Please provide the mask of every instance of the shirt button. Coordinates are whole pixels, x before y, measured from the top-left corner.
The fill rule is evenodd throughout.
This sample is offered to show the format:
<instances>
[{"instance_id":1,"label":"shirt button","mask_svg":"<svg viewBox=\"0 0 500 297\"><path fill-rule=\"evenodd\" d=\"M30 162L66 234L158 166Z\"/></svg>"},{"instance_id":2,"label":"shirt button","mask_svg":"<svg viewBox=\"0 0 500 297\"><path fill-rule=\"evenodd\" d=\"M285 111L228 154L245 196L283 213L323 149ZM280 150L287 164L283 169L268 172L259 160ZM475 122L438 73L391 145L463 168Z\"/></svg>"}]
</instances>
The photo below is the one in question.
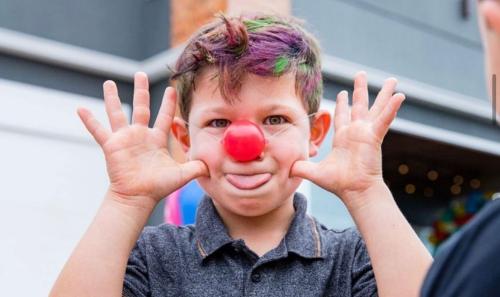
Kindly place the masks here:
<instances>
[{"instance_id":1,"label":"shirt button","mask_svg":"<svg viewBox=\"0 0 500 297\"><path fill-rule=\"evenodd\" d=\"M260 282L261 278L261 277L260 273L253 273L251 276L252 283L253 282L255 283Z\"/></svg>"},{"instance_id":2,"label":"shirt button","mask_svg":"<svg viewBox=\"0 0 500 297\"><path fill-rule=\"evenodd\" d=\"M235 244L233 245L233 249L236 253L240 253L242 250L241 246L237 244Z\"/></svg>"}]
</instances>

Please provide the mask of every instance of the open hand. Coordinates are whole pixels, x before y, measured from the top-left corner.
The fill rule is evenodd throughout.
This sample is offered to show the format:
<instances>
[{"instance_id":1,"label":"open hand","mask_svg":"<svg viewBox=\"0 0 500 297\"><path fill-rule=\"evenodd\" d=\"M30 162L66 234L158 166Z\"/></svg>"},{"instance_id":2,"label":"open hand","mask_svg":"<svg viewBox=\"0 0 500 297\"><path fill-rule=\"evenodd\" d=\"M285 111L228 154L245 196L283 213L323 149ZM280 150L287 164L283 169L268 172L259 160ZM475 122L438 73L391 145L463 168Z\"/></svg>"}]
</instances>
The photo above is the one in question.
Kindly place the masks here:
<instances>
[{"instance_id":1,"label":"open hand","mask_svg":"<svg viewBox=\"0 0 500 297\"><path fill-rule=\"evenodd\" d=\"M145 73L136 73L134 81L134 90L132 124L129 125L126 117L122 109L116 85L113 81L107 81L103 84L105 105L112 131L105 128L97 121L90 111L84 108L79 108L77 112L85 126L103 150L110 182L109 190L127 204L142 206L154 206L159 201L191 180L202 175L208 175L208 170L202 161L196 160L180 164L173 160L167 149L168 137L176 106L176 91L170 87L166 88L159 112L153 128L148 127L150 118L148 78Z\"/></svg>"},{"instance_id":2,"label":"open hand","mask_svg":"<svg viewBox=\"0 0 500 297\"><path fill-rule=\"evenodd\" d=\"M355 76L352 111L349 110L348 99L348 93L344 91L340 92L337 97L334 120L334 127L335 131L332 150L327 157L318 163L300 160L295 162L291 171L291 176L298 176L309 180L321 187L337 195L349 206L353 202L348 200L378 184L383 183L381 155L381 144L405 97L400 93L394 94L397 81L393 77L386 80L373 105L369 110L368 106L369 102L366 73L360 72Z\"/></svg>"}]
</instances>

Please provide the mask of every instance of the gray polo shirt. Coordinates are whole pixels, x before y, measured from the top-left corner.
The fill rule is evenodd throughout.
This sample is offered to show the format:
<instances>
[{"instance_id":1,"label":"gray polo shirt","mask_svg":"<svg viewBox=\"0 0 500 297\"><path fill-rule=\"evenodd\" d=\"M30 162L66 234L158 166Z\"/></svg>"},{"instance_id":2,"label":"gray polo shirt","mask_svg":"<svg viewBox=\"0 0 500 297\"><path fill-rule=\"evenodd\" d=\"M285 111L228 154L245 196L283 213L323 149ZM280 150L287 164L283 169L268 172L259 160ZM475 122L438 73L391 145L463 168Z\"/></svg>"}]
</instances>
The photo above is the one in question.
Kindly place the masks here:
<instances>
[{"instance_id":1,"label":"gray polo shirt","mask_svg":"<svg viewBox=\"0 0 500 297\"><path fill-rule=\"evenodd\" d=\"M377 296L377 290L374 276L367 251L363 241L358 232L354 229L339 231L328 229L306 213L307 201L303 195L296 193L294 199L295 214L288 231L284 238L277 247L260 257L250 250L242 239L231 239L210 198L204 196L197 210L196 224L179 227L167 224L145 228L130 255L125 276L123 296L151 296L156 297L177 296L301 296Z\"/></svg>"}]
</instances>

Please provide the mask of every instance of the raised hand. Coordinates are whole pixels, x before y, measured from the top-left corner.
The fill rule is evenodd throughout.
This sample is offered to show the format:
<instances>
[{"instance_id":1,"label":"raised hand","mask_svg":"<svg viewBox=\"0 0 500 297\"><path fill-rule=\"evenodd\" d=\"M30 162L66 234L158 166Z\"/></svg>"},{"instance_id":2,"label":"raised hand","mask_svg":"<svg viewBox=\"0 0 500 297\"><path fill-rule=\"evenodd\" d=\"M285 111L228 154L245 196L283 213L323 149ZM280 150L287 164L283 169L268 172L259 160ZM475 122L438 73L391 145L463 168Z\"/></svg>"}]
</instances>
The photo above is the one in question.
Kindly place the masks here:
<instances>
[{"instance_id":1,"label":"raised hand","mask_svg":"<svg viewBox=\"0 0 500 297\"><path fill-rule=\"evenodd\" d=\"M340 92L337 97L334 120L334 127L335 131L332 150L327 157L318 163L300 160L293 165L290 176L298 176L309 180L340 197L349 208L354 202L358 205L360 201L352 201L357 193L362 193L373 187L383 183L381 153L381 144L405 97L400 93L394 94L397 81L392 78L386 80L373 105L369 110L368 105L369 101L366 76L365 72L359 72L355 77L352 109L349 111L348 98L348 93L344 91Z\"/></svg>"},{"instance_id":2,"label":"raised hand","mask_svg":"<svg viewBox=\"0 0 500 297\"><path fill-rule=\"evenodd\" d=\"M202 161L194 160L181 164L172 159L167 149L168 137L176 105L176 91L169 86L165 91L159 112L153 128L148 127L150 118L148 78L144 72L135 74L134 83L134 90L132 123L129 125L121 106L116 85L113 81L106 81L103 86L106 110L111 126L111 131L103 127L95 118L90 111L84 108L78 108L78 114L85 126L103 150L110 182L109 190L123 202L129 205L145 206L152 207L159 201L194 178L208 174L208 169Z\"/></svg>"}]
</instances>

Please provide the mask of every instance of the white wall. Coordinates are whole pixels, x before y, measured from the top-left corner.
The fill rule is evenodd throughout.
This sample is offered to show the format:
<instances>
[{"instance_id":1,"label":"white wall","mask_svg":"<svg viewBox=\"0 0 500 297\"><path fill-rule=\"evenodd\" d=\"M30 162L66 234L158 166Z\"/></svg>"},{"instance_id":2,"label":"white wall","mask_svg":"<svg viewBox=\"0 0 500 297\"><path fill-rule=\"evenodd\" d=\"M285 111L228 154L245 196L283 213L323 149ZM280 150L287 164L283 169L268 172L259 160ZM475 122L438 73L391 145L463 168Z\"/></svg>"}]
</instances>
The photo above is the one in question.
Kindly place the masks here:
<instances>
[{"instance_id":1,"label":"white wall","mask_svg":"<svg viewBox=\"0 0 500 297\"><path fill-rule=\"evenodd\" d=\"M76 113L77 106L84 106L92 110L101 123L108 126L103 101L97 99L0 79L0 190L0 253L2 260L0 267L0 279L2 279L2 296L46 296L66 260L92 219L104 195L108 182L103 155L99 147L84 127ZM124 105L127 114L130 114L130 106Z\"/></svg>"}]
</instances>

